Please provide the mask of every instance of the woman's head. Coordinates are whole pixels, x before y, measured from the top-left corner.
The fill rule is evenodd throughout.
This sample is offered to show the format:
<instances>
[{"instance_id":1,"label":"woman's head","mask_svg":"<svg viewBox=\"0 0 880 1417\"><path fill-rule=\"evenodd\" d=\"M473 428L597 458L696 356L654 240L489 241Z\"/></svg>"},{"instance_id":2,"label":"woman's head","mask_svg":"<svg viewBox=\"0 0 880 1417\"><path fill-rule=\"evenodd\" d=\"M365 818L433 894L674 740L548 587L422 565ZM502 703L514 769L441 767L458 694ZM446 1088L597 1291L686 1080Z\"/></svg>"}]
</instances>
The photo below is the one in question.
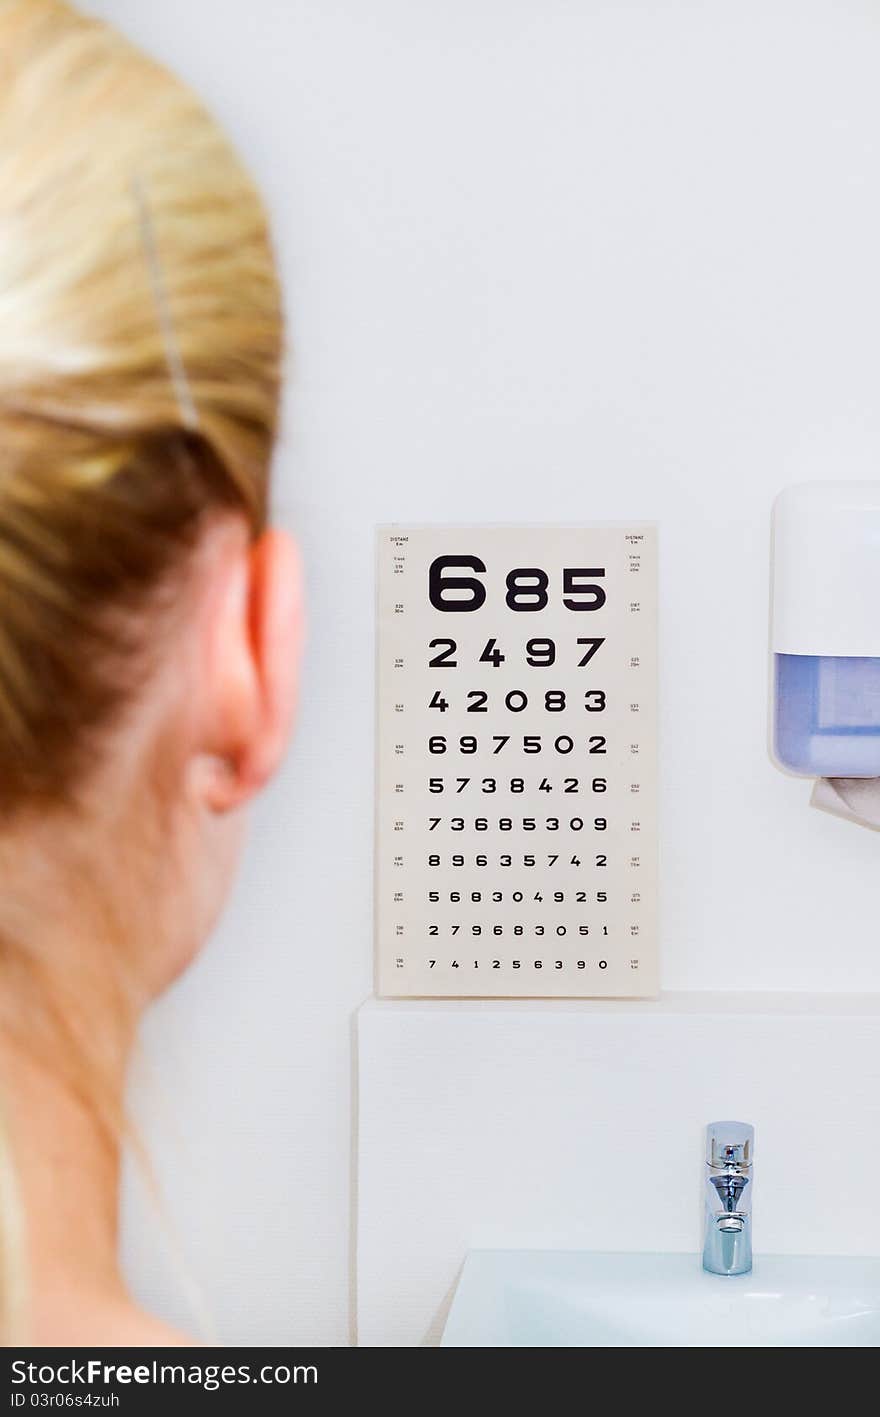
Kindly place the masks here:
<instances>
[{"instance_id":1,"label":"woman's head","mask_svg":"<svg viewBox=\"0 0 880 1417\"><path fill-rule=\"evenodd\" d=\"M288 537L266 529L267 483L277 419L282 333L279 293L264 210L248 176L212 119L183 85L113 32L56 0L0 0L0 1032L0 1063L28 1211L32 1191L51 1196L55 1182L42 1125L58 1150L53 1112L40 1116L34 1098L61 1087L71 1136L94 1130L106 1159L108 1204L113 1205L124 1057L138 1010L183 968L207 933L224 898L238 850L243 805L280 761L293 706L300 616L296 557ZM0 1124L0 1334L23 1309L13 1298L26 1227L16 1224L4 1129ZM50 1238L28 1218L27 1251L33 1273Z\"/></svg>"},{"instance_id":2,"label":"woman's head","mask_svg":"<svg viewBox=\"0 0 880 1417\"><path fill-rule=\"evenodd\" d=\"M160 989L185 963L214 919L236 855L241 805L273 770L282 752L292 706L299 615L295 557L286 536L265 530L268 470L276 428L282 331L279 294L265 215L257 192L214 121L183 85L109 29L80 16L60 0L0 0L0 871L0 995L15 1004L0 1014L0 1029L24 1017L21 999L55 1000L54 1020L75 1031L75 1014L61 1004L94 977L145 996ZM118 938L118 955L108 964L107 941Z\"/></svg>"}]
</instances>

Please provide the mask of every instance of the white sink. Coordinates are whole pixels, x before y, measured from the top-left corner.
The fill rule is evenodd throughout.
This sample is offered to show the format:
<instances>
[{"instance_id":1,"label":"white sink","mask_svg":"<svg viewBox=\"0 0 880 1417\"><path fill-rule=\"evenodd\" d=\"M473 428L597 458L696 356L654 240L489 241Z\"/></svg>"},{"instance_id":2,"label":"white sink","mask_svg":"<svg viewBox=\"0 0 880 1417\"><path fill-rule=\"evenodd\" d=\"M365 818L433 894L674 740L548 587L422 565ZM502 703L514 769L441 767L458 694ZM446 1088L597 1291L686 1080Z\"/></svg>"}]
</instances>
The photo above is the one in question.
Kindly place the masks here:
<instances>
[{"instance_id":1,"label":"white sink","mask_svg":"<svg viewBox=\"0 0 880 1417\"><path fill-rule=\"evenodd\" d=\"M724 1278L703 1272L698 1255L544 1251L486 1250L468 1253L442 1339L442 1346L464 1347L623 1346L641 1347L876 1346L880 1343L880 1258L758 1256L751 1275Z\"/></svg>"}]
</instances>

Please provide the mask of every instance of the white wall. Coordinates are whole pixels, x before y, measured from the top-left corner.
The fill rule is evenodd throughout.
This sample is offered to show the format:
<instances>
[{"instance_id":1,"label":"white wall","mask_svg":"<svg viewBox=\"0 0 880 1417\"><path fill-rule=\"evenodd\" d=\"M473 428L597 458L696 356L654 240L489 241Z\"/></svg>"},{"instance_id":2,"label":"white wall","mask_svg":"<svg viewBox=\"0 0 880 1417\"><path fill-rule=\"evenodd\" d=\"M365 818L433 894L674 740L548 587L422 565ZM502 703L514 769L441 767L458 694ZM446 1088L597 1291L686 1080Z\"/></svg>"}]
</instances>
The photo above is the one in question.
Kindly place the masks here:
<instances>
[{"instance_id":1,"label":"white wall","mask_svg":"<svg viewBox=\"0 0 880 1417\"><path fill-rule=\"evenodd\" d=\"M279 459L279 510L300 532L308 562L312 631L299 736L284 775L260 807L235 905L202 963L152 1018L147 1054L181 1138L173 1147L157 1122L147 1127L189 1257L227 1340L341 1343L349 1330L351 1012L369 991L372 749L372 523L389 520L559 520L637 516L662 522L662 972L667 989L867 990L879 988L877 836L807 810L807 786L773 771L765 754L768 503L781 483L803 477L874 477L880 468L877 332L880 327L880 11L861 0L641 0L105 0L90 4L187 75L228 125L269 196L287 285L293 350L286 442ZM131 1222L131 1264L145 1293L166 1291L144 1221Z\"/></svg>"}]
</instances>

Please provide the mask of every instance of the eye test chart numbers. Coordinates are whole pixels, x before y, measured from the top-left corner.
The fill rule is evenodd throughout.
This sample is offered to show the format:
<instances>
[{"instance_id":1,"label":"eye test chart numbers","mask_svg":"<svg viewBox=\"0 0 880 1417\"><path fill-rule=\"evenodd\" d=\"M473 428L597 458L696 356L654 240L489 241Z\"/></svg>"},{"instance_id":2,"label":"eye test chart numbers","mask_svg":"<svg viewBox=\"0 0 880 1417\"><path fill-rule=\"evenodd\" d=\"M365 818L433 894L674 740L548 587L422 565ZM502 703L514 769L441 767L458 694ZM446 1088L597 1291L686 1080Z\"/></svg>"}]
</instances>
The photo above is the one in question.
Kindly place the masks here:
<instances>
[{"instance_id":1,"label":"eye test chart numbers","mask_svg":"<svg viewBox=\"0 0 880 1417\"><path fill-rule=\"evenodd\" d=\"M391 997L651 997L657 992L656 889L657 651L656 526L609 523L575 527L383 526L378 533L378 742L376 870L377 990Z\"/></svg>"}]
</instances>

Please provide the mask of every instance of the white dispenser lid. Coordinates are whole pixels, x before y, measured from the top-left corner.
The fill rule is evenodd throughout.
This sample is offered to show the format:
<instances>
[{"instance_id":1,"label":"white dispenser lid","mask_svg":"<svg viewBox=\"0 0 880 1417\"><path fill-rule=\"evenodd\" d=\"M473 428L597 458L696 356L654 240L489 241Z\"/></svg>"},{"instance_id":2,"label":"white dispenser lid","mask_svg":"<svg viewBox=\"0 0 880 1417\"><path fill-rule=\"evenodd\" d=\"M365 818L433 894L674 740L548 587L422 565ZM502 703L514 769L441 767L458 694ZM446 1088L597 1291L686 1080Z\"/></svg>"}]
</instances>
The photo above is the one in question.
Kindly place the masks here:
<instances>
[{"instance_id":1,"label":"white dispenser lid","mask_svg":"<svg viewBox=\"0 0 880 1417\"><path fill-rule=\"evenodd\" d=\"M880 657L880 481L806 482L786 487L775 500L773 518L773 567L771 645L773 652L802 655Z\"/></svg>"}]
</instances>

